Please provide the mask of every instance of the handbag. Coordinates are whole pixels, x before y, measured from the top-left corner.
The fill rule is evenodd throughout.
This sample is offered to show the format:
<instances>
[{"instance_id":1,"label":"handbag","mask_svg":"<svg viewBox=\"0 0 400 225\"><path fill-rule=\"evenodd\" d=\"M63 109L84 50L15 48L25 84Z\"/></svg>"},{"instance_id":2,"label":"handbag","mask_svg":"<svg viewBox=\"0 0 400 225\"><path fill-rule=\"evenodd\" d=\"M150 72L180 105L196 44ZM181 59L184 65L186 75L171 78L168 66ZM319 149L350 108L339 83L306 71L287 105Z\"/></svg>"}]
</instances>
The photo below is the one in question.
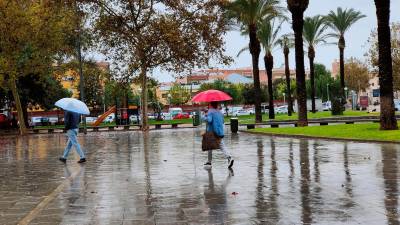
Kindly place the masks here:
<instances>
[{"instance_id":1,"label":"handbag","mask_svg":"<svg viewBox=\"0 0 400 225\"><path fill-rule=\"evenodd\" d=\"M206 131L202 136L202 149L203 151L207 151L217 149L219 149L220 141L221 139L217 137L213 131Z\"/></svg>"}]
</instances>

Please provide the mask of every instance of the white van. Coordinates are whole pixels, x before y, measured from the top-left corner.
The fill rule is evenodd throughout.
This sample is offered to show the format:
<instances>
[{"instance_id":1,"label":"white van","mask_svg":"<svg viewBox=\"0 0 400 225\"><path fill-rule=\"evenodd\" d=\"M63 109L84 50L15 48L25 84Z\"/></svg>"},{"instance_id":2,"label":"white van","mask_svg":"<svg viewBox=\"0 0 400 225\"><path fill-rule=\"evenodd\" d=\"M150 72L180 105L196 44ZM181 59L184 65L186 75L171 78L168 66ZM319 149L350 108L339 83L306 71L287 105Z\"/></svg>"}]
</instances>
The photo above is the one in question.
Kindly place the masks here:
<instances>
[{"instance_id":1,"label":"white van","mask_svg":"<svg viewBox=\"0 0 400 225\"><path fill-rule=\"evenodd\" d=\"M182 108L176 107L174 108L169 108L169 109L168 113L172 116L171 117L177 116L176 115L183 112Z\"/></svg>"}]
</instances>

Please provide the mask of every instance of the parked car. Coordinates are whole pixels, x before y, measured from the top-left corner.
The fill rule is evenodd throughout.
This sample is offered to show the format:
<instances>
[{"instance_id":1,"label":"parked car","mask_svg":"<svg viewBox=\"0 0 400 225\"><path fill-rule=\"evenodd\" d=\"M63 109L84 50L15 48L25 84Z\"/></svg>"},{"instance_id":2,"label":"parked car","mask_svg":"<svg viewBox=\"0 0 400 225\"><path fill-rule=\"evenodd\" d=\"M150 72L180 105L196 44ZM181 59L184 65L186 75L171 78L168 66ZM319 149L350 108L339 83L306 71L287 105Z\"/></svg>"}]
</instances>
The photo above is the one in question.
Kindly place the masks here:
<instances>
[{"instance_id":1,"label":"parked car","mask_svg":"<svg viewBox=\"0 0 400 225\"><path fill-rule=\"evenodd\" d=\"M249 115L254 115L255 113L255 109L253 108L247 108L249 109L245 109L251 114Z\"/></svg>"},{"instance_id":2,"label":"parked car","mask_svg":"<svg viewBox=\"0 0 400 225\"><path fill-rule=\"evenodd\" d=\"M188 113L182 112L183 113L179 113L174 116L173 119L186 119L190 118L190 115Z\"/></svg>"},{"instance_id":3,"label":"parked car","mask_svg":"<svg viewBox=\"0 0 400 225\"><path fill-rule=\"evenodd\" d=\"M169 108L168 114L169 113L172 117L172 118L176 116L177 114L182 113L183 113L183 112L182 108L176 107L174 108Z\"/></svg>"},{"instance_id":4,"label":"parked car","mask_svg":"<svg viewBox=\"0 0 400 225\"><path fill-rule=\"evenodd\" d=\"M163 120L172 120L173 118L171 114L169 113L163 113L162 116Z\"/></svg>"},{"instance_id":5,"label":"parked car","mask_svg":"<svg viewBox=\"0 0 400 225\"><path fill-rule=\"evenodd\" d=\"M245 109L241 109L236 111L232 114L235 116L236 116L251 115L250 111L249 111Z\"/></svg>"},{"instance_id":6,"label":"parked car","mask_svg":"<svg viewBox=\"0 0 400 225\"><path fill-rule=\"evenodd\" d=\"M0 127L1 129L10 128L11 126L11 120L9 120L9 118L4 114L0 114Z\"/></svg>"},{"instance_id":7,"label":"parked car","mask_svg":"<svg viewBox=\"0 0 400 225\"><path fill-rule=\"evenodd\" d=\"M148 113L148 119L156 119L156 115L151 113Z\"/></svg>"},{"instance_id":8,"label":"parked car","mask_svg":"<svg viewBox=\"0 0 400 225\"><path fill-rule=\"evenodd\" d=\"M330 101L326 101L328 102L323 102L322 105L322 110L325 111L331 111L332 108L331 103Z\"/></svg>"},{"instance_id":9,"label":"parked car","mask_svg":"<svg viewBox=\"0 0 400 225\"><path fill-rule=\"evenodd\" d=\"M286 105L282 105L284 106L280 106L275 108L275 113L280 114L287 114L288 112L288 106Z\"/></svg>"},{"instance_id":10,"label":"parked car","mask_svg":"<svg viewBox=\"0 0 400 225\"><path fill-rule=\"evenodd\" d=\"M395 112L396 111L400 111L400 99L394 99Z\"/></svg>"},{"instance_id":11,"label":"parked car","mask_svg":"<svg viewBox=\"0 0 400 225\"><path fill-rule=\"evenodd\" d=\"M93 123L97 120L97 117L86 117L86 123L90 123L88 124Z\"/></svg>"},{"instance_id":12,"label":"parked car","mask_svg":"<svg viewBox=\"0 0 400 225\"><path fill-rule=\"evenodd\" d=\"M129 118L130 123L139 123L140 119L140 116L138 115L130 115Z\"/></svg>"}]
</instances>

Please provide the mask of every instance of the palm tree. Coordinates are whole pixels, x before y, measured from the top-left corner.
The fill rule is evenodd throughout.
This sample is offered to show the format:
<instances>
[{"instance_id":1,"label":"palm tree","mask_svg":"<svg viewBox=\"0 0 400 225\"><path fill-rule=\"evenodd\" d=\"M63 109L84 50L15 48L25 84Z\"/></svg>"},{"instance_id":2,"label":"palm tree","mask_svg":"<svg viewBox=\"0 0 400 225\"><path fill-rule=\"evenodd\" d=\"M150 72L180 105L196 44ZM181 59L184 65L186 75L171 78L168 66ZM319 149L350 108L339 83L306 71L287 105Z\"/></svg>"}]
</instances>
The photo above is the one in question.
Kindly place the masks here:
<instances>
[{"instance_id":1,"label":"palm tree","mask_svg":"<svg viewBox=\"0 0 400 225\"><path fill-rule=\"evenodd\" d=\"M328 38L328 35L324 33L328 27L325 22L326 18L320 15L312 17L306 17L304 21L303 34L304 39L308 47L308 55L310 66L310 74L311 90L312 112L315 113L316 111L315 100L314 67L315 49L316 45L322 43L326 43L326 38Z\"/></svg>"},{"instance_id":2,"label":"palm tree","mask_svg":"<svg viewBox=\"0 0 400 225\"><path fill-rule=\"evenodd\" d=\"M295 48L296 70L297 99L298 105L298 126L308 126L307 113L307 100L306 89L305 74L304 61L303 38L303 26L304 22L303 15L304 17L304 12L307 8L309 4L309 0L287 0L288 8L292 15L292 27L294 31L295 39Z\"/></svg>"},{"instance_id":3,"label":"palm tree","mask_svg":"<svg viewBox=\"0 0 400 225\"><path fill-rule=\"evenodd\" d=\"M332 11L327 15L327 21L328 25L333 29L335 33L333 35L338 38L338 46L340 53L340 79L341 89L342 96L344 96L344 89L345 85L344 74L344 56L345 40L344 35L350 28L353 24L365 16L360 12L353 9L346 9L344 10L340 7L338 7L336 12Z\"/></svg>"},{"instance_id":4,"label":"palm tree","mask_svg":"<svg viewBox=\"0 0 400 225\"><path fill-rule=\"evenodd\" d=\"M261 50L261 46L259 41L257 37L258 23L260 21L267 16L278 15L282 9L279 5L279 0L234 0L233 2L229 3L227 9L227 13L228 17L236 20L238 24L240 24L242 28L247 29L250 41L249 43L249 47L252 58L253 75L255 92L255 122L262 122L261 105L261 91L259 73L259 57Z\"/></svg>"},{"instance_id":5,"label":"palm tree","mask_svg":"<svg viewBox=\"0 0 400 225\"><path fill-rule=\"evenodd\" d=\"M280 31L283 20L279 21L278 25L275 27L275 20L271 20L269 17L263 20L265 21L261 21L259 25L259 29L257 33L260 42L264 49L265 53L264 60L268 81L268 85L269 107L269 119L275 119L274 106L274 102L272 82L272 72L274 59L273 58L272 52L275 47L279 45L278 32Z\"/></svg>"},{"instance_id":6,"label":"palm tree","mask_svg":"<svg viewBox=\"0 0 400 225\"><path fill-rule=\"evenodd\" d=\"M378 25L378 35L379 57L379 72L380 94L381 109L380 124L380 130L394 130L398 129L397 123L395 115L395 111L393 99L393 70L392 66L391 43L391 35L389 23L390 17L390 0L375 0L376 10Z\"/></svg>"},{"instance_id":7,"label":"palm tree","mask_svg":"<svg viewBox=\"0 0 400 225\"><path fill-rule=\"evenodd\" d=\"M291 91L291 84L290 86L291 80L290 75L289 62L289 58L290 48L294 48L294 40L288 35L283 35L278 41L283 51L285 62L285 68L286 88L286 93L288 104L288 116L291 116L293 111L293 105Z\"/></svg>"}]
</instances>

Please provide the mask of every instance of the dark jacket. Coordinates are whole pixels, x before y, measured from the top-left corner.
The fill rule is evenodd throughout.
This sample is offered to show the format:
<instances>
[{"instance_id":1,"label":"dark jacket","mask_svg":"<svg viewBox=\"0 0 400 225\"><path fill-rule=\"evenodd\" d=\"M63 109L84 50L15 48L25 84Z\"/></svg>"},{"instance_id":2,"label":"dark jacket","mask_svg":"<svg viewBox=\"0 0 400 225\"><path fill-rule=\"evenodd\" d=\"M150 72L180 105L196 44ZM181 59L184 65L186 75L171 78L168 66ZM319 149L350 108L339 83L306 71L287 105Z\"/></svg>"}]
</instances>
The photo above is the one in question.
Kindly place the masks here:
<instances>
[{"instance_id":1,"label":"dark jacket","mask_svg":"<svg viewBox=\"0 0 400 225\"><path fill-rule=\"evenodd\" d=\"M79 125L80 121L80 114L72 112L66 111L65 111L64 115L64 119L65 129L68 130L73 129L77 129Z\"/></svg>"}]
</instances>

